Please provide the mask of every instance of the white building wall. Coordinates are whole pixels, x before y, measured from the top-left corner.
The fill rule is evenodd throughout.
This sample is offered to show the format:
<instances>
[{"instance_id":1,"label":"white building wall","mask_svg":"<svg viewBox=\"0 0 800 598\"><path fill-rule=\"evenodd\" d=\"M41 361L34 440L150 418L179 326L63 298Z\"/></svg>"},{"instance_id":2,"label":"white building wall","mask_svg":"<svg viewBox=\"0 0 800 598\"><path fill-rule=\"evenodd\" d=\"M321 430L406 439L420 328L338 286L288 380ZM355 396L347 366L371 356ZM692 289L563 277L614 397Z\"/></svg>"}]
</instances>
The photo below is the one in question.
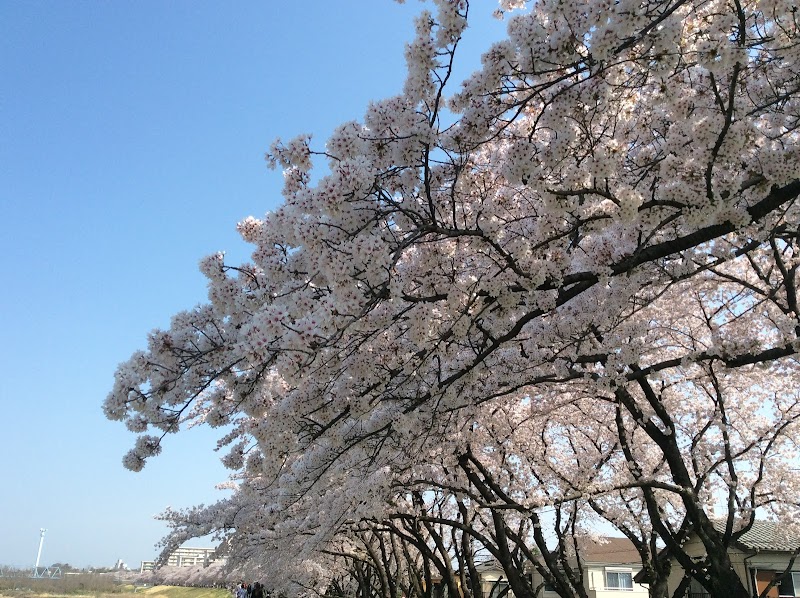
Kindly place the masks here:
<instances>
[{"instance_id":1,"label":"white building wall","mask_svg":"<svg viewBox=\"0 0 800 598\"><path fill-rule=\"evenodd\" d=\"M589 565L585 571L585 575L587 582L587 588L590 598L647 598L648 592L646 587L633 581L633 577L638 573L641 567L610 566L600 565ZM609 587L607 586L608 573L619 574L630 577L631 583L630 589L624 588L624 589Z\"/></svg>"}]
</instances>

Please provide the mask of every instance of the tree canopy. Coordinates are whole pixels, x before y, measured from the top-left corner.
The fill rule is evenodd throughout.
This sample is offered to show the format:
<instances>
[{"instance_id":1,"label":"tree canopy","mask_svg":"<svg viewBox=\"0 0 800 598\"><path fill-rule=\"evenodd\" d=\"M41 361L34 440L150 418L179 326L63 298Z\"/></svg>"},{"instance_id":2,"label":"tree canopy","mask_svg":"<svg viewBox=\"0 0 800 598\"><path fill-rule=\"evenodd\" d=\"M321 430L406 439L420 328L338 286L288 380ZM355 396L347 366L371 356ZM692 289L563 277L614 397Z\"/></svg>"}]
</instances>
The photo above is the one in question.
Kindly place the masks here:
<instances>
[{"instance_id":1,"label":"tree canopy","mask_svg":"<svg viewBox=\"0 0 800 598\"><path fill-rule=\"evenodd\" d=\"M229 539L233 559L280 573L287 592L323 592L363 582L379 596L429 595L435 578L480 598L473 571L478 552L486 551L500 562L517 597L537 593L522 573L529 562L564 595L581 595L580 571L568 565L581 536L590 535L597 519L607 520L636 544L651 581L651 594L664 595L669 566L656 555L662 549L714 596L747 596L725 550L760 516L799 522L797 460L800 327L797 292L800 173L800 26L795 5L778 0L502 0L499 11L508 18L508 37L486 49L480 70L462 83L450 79L470 10L484 9L462 0L436 0L417 17L415 38L406 48L408 71L402 95L371 103L362 121L343 123L321 149L306 136L272 145L266 159L285 173L284 202L276 211L240 222L241 238L254 246L250 263L232 266L218 253L200 262L208 281L208 303L175 315L169 329L152 331L146 348L121 365L103 410L139 436L123 464L136 471L159 450L163 437L195 422L219 427L238 489L214 506L164 514L175 528L166 545L214 531ZM693 560L681 548L691 533L703 543L707 557Z\"/></svg>"}]
</instances>

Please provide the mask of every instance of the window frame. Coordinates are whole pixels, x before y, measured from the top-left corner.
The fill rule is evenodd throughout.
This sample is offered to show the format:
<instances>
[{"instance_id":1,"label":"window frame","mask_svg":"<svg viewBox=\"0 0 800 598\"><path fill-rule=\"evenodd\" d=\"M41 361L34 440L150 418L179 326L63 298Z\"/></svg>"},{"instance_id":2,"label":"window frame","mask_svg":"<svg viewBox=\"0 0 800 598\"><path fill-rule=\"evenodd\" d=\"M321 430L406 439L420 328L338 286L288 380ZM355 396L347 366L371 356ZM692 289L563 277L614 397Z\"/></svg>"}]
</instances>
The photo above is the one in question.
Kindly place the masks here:
<instances>
[{"instance_id":1,"label":"window frame","mask_svg":"<svg viewBox=\"0 0 800 598\"><path fill-rule=\"evenodd\" d=\"M778 592L779 598L800 598L800 594L798 593L800 590L800 572L796 571L790 571L785 575L781 579L776 585ZM791 582L792 588L792 594L787 594L781 591L784 586L784 580L787 580Z\"/></svg>"},{"instance_id":2,"label":"window frame","mask_svg":"<svg viewBox=\"0 0 800 598\"><path fill-rule=\"evenodd\" d=\"M633 571L631 568L609 567L605 567L603 573L604 590L609 591L625 591L623 592L633 591ZM619 575L627 575L628 583L631 584L627 586L620 585ZM617 586L610 585L609 574L614 574L617 578Z\"/></svg>"}]
</instances>

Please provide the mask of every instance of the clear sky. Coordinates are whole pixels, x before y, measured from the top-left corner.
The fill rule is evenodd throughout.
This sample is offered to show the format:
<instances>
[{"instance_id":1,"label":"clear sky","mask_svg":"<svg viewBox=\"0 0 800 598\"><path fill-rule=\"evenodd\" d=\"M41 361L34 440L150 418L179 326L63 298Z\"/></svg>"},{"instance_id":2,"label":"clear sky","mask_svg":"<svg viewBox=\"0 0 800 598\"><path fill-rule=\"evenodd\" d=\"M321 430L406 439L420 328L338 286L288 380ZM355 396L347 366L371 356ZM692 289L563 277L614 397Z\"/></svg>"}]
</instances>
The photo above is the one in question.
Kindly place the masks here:
<instances>
[{"instance_id":1,"label":"clear sky","mask_svg":"<svg viewBox=\"0 0 800 598\"><path fill-rule=\"evenodd\" d=\"M193 430L168 438L164 452L137 475L122 469L121 459L134 440L121 424L105 420L100 408L118 363L143 346L149 329L167 326L171 315L205 300L205 282L197 268L199 258L222 249L234 263L246 260L250 249L237 236L234 224L248 215L261 216L280 202L281 174L267 170L262 156L275 138L311 132L319 149L336 124L361 117L368 102L399 93L404 77L403 47L412 34L412 17L423 7L418 1L400 5L388 0L238 1L234 3L187 0L130 2L3 0L0 11L0 325L0 565L28 567L35 563L40 528L47 528L41 564L69 563L75 566L110 566L120 557L132 567L157 555L154 546L167 529L152 517L165 508L213 502L223 495L213 487L228 477L213 449L216 438L211 431ZM490 18L494 0L473 0L473 24L466 34L461 79L478 67L480 53L503 32L504 24Z\"/></svg>"}]
</instances>

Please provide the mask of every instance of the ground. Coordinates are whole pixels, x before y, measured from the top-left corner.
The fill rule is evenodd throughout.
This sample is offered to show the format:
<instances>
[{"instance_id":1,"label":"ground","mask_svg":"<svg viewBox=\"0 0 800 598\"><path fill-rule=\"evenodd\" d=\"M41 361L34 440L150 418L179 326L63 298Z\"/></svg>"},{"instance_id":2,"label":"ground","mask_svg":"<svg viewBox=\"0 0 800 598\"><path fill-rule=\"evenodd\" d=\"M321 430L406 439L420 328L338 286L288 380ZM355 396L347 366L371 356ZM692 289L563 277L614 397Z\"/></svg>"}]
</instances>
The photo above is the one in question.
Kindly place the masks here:
<instances>
[{"instance_id":1,"label":"ground","mask_svg":"<svg viewBox=\"0 0 800 598\"><path fill-rule=\"evenodd\" d=\"M227 589L215 588L204 588L165 586L156 586L148 588L136 588L132 586L122 586L116 591L110 592L106 590L86 588L81 591L58 592L55 588L38 588L33 584L27 583L28 587L10 588L0 588L0 598L135 598L230 598L231 594ZM26 582L30 580L19 580Z\"/></svg>"}]
</instances>

